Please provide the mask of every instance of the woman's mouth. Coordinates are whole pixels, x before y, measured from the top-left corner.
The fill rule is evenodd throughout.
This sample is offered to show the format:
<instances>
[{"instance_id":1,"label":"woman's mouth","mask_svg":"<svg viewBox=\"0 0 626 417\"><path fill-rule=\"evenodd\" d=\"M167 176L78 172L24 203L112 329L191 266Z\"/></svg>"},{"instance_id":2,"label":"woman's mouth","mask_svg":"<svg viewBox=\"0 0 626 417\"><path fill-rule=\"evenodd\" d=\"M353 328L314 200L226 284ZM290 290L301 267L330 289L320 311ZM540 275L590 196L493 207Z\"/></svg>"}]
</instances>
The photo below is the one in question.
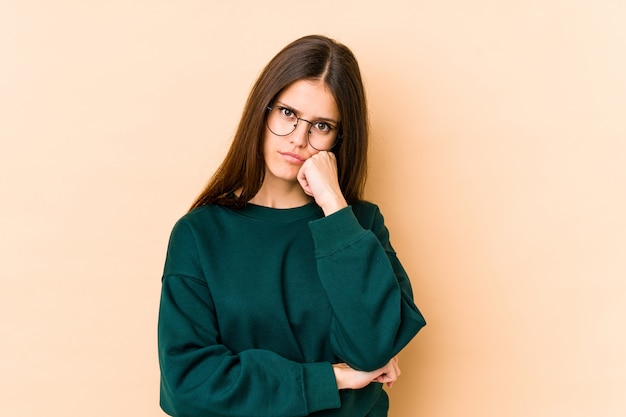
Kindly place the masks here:
<instances>
[{"instance_id":1,"label":"woman's mouth","mask_svg":"<svg viewBox=\"0 0 626 417\"><path fill-rule=\"evenodd\" d=\"M296 164L300 164L304 163L306 159L300 155L289 152L279 152L286 161Z\"/></svg>"}]
</instances>

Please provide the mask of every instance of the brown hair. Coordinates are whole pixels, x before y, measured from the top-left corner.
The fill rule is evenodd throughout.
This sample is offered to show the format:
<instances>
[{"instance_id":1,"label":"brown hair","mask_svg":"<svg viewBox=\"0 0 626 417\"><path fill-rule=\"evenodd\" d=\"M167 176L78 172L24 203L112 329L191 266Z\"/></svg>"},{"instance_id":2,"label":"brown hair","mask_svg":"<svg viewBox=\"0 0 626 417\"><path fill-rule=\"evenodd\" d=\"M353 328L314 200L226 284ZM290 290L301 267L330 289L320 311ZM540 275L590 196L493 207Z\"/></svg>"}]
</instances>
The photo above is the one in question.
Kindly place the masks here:
<instances>
[{"instance_id":1,"label":"brown hair","mask_svg":"<svg viewBox=\"0 0 626 417\"><path fill-rule=\"evenodd\" d=\"M360 199L364 189L367 169L368 127L368 114L365 93L358 64L352 52L345 46L327 37L316 35L311 35L299 39L286 46L267 64L251 90L231 146L224 160L205 188L192 205L191 209L212 203L234 207L241 207L258 193L264 179L265 167L262 145L266 127L266 109L282 91L296 81L304 79L319 79L325 82L334 97L341 116L341 140L333 149L337 160L339 184L346 200L350 204ZM232 193L240 187L242 191L238 198Z\"/></svg>"}]
</instances>

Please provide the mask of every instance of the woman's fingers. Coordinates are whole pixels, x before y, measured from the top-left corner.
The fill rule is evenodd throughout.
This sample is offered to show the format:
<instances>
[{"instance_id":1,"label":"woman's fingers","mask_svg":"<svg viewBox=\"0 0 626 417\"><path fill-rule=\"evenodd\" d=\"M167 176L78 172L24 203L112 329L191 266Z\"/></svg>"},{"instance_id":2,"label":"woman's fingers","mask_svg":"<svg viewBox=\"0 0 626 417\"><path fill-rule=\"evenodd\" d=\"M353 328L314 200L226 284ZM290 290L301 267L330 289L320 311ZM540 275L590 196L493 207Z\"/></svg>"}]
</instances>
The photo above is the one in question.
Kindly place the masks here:
<instances>
[{"instance_id":1,"label":"woman's fingers","mask_svg":"<svg viewBox=\"0 0 626 417\"><path fill-rule=\"evenodd\" d=\"M345 207L347 203L343 195L339 184L336 158L333 153L324 151L314 155L305 161L301 167L297 175L297 179L306 194L313 197L318 205L323 209L326 216Z\"/></svg>"},{"instance_id":2,"label":"woman's fingers","mask_svg":"<svg viewBox=\"0 0 626 417\"><path fill-rule=\"evenodd\" d=\"M367 372L354 370L345 363L334 364L333 367L339 389L349 388L354 389L362 388L372 382L383 383L391 388L401 373L398 363L398 358L394 357L383 367L375 371Z\"/></svg>"},{"instance_id":3,"label":"woman's fingers","mask_svg":"<svg viewBox=\"0 0 626 417\"><path fill-rule=\"evenodd\" d=\"M389 363L382 368L377 371L378 374L376 378L374 378L373 382L386 383L390 388L400 375L401 371L398 364L398 360L397 356L392 358Z\"/></svg>"}]
</instances>

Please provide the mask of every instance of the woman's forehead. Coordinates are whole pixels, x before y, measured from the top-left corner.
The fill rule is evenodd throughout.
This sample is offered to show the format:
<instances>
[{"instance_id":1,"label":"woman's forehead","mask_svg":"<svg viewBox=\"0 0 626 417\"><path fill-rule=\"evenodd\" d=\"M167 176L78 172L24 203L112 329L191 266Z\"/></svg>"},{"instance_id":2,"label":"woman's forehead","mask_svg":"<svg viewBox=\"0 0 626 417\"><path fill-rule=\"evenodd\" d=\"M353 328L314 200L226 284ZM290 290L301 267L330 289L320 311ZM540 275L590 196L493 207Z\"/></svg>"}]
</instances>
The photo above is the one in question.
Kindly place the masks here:
<instances>
[{"instance_id":1,"label":"woman's forehead","mask_svg":"<svg viewBox=\"0 0 626 417\"><path fill-rule=\"evenodd\" d=\"M339 122L340 114L334 97L326 83L320 80L298 80L290 85L281 92L276 99L276 101L299 113L300 117L320 118L332 120Z\"/></svg>"}]
</instances>

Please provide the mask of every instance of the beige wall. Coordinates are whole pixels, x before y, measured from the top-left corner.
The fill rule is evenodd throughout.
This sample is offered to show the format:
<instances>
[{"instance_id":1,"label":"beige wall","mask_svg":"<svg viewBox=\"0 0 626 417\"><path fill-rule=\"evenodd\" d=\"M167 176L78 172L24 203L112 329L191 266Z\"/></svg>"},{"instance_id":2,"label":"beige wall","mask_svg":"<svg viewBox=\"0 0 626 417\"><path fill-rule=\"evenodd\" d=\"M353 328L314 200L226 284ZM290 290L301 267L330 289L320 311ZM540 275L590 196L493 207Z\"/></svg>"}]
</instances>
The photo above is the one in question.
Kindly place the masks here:
<instances>
[{"instance_id":1,"label":"beige wall","mask_svg":"<svg viewBox=\"0 0 626 417\"><path fill-rule=\"evenodd\" d=\"M392 394L392 417L577 416L626 416L625 301L626 281L626 144L626 6L620 0L442 1L375 1L265 2L145 1L0 0L0 231L0 414L8 416L159 416L155 326L162 264L169 231L223 156L251 84L266 61L286 43L306 33L324 33L349 44L360 59L370 99L374 139L368 196L381 205L398 251L412 277L416 298L430 323L401 356L403 374Z\"/></svg>"}]
</instances>

